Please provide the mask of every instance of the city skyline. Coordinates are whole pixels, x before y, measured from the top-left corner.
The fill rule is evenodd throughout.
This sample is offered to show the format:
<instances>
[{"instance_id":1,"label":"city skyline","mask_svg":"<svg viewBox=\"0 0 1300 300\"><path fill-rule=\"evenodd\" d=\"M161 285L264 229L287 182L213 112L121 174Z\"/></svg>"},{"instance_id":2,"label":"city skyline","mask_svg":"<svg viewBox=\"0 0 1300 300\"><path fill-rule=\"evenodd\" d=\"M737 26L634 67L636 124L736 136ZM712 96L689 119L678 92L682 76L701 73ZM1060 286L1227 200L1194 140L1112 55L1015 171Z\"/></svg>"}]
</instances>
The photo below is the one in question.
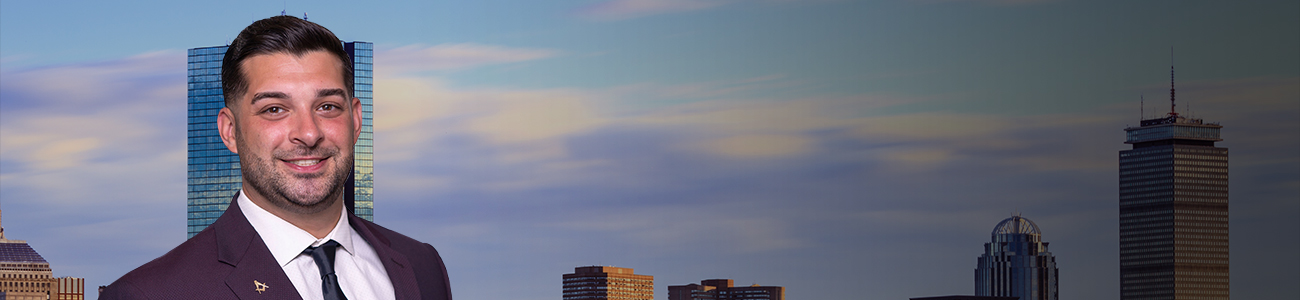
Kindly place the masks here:
<instances>
[{"instance_id":1,"label":"city skyline","mask_svg":"<svg viewBox=\"0 0 1300 300\"><path fill-rule=\"evenodd\" d=\"M227 4L73 2L56 6L0 1L0 200L8 227L39 247L43 256L92 287L103 285L184 241L185 189L185 48L224 44L252 21L286 11L331 28L342 39L375 43L375 217L380 224L436 246L446 260L454 295L464 299L557 299L557 275L579 265L627 265L669 284L721 277L784 286L790 299L887 299L971 293L972 256L987 241L989 222L1019 211L1049 231L1065 298L1119 299L1119 151L1127 149L1123 129L1166 112L1171 46L1178 71L1178 113L1220 122L1231 155L1231 294L1238 299L1273 298L1300 293L1291 283L1300 280L1300 202L1300 56L1300 5L1292 1L1102 3L1070 1L837 1L586 0L515 3L507 2L263 3L241 0Z\"/></svg>"}]
</instances>

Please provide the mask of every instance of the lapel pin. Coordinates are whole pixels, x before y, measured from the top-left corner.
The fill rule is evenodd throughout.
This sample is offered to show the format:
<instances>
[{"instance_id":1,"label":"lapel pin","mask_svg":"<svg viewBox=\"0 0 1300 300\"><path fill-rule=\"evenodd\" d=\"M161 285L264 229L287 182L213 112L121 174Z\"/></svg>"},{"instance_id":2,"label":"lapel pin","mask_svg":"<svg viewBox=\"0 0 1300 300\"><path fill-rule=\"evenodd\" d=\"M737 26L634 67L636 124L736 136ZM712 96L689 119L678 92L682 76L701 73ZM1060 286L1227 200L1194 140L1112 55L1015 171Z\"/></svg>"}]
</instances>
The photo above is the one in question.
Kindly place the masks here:
<instances>
[{"instance_id":1,"label":"lapel pin","mask_svg":"<svg viewBox=\"0 0 1300 300\"><path fill-rule=\"evenodd\" d=\"M255 290L256 291L260 294L270 287L267 284L254 280Z\"/></svg>"}]
</instances>

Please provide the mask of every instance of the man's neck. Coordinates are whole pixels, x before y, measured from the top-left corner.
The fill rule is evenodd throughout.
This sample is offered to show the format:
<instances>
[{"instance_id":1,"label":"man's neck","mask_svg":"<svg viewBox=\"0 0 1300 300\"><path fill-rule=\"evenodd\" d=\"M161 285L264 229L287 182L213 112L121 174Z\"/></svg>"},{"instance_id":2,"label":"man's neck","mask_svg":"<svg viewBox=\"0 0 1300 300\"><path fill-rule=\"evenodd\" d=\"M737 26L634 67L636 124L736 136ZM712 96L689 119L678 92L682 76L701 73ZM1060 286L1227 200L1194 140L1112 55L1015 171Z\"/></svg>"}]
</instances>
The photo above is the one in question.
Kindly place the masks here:
<instances>
[{"instance_id":1,"label":"man's neck","mask_svg":"<svg viewBox=\"0 0 1300 300\"><path fill-rule=\"evenodd\" d=\"M342 199L337 199L327 208L318 212L310 213L305 213L289 211L271 203L262 195L254 189L246 188L242 190L251 202L266 211L307 232L318 239L323 238L329 234L337 224L343 211L342 207L343 203Z\"/></svg>"}]
</instances>

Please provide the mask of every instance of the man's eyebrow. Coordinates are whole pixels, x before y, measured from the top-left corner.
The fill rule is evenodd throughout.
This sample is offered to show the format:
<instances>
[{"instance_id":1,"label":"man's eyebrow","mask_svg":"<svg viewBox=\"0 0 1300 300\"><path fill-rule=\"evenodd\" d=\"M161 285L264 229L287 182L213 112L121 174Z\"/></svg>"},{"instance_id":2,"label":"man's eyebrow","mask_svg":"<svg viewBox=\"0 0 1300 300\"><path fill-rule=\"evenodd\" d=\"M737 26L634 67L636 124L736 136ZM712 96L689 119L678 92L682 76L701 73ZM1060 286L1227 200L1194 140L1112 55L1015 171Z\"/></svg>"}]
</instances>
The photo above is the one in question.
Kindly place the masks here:
<instances>
[{"instance_id":1,"label":"man's eyebrow","mask_svg":"<svg viewBox=\"0 0 1300 300\"><path fill-rule=\"evenodd\" d=\"M288 95L282 92L260 92L254 94L250 104L254 104L258 101L265 98L269 98L288 99Z\"/></svg>"},{"instance_id":2,"label":"man's eyebrow","mask_svg":"<svg viewBox=\"0 0 1300 300\"><path fill-rule=\"evenodd\" d=\"M345 98L347 98L346 90L336 88L334 89L327 89L319 90L317 94L317 98L322 98L332 96L339 96Z\"/></svg>"}]
</instances>

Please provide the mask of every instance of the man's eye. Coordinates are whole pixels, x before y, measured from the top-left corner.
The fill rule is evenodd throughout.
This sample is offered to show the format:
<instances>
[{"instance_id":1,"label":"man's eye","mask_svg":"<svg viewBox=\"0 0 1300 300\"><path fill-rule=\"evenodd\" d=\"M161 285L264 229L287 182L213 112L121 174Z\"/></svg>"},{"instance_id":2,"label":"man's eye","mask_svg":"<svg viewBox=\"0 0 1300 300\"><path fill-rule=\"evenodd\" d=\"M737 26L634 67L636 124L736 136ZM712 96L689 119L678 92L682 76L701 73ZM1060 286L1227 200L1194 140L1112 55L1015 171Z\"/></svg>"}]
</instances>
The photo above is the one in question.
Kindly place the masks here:
<instances>
[{"instance_id":1,"label":"man's eye","mask_svg":"<svg viewBox=\"0 0 1300 300\"><path fill-rule=\"evenodd\" d=\"M264 109L262 112L265 113L276 114L284 112L284 109L280 107L269 107Z\"/></svg>"},{"instance_id":2,"label":"man's eye","mask_svg":"<svg viewBox=\"0 0 1300 300\"><path fill-rule=\"evenodd\" d=\"M340 109L341 108L337 106L332 104L323 104L319 109L324 111L328 111Z\"/></svg>"}]
</instances>

